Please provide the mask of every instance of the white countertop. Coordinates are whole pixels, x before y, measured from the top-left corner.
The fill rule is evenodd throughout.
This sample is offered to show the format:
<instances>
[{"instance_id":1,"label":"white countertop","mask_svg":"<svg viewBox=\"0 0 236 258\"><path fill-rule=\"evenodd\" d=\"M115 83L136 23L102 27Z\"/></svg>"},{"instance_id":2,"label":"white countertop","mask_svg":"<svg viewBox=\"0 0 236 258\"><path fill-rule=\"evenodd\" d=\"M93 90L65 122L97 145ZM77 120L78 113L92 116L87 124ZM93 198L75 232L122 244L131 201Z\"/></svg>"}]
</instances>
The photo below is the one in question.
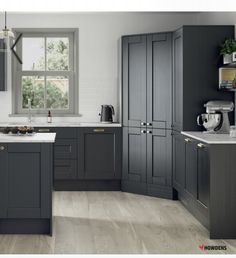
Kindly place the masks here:
<instances>
[{"instance_id":1,"label":"white countertop","mask_svg":"<svg viewBox=\"0 0 236 258\"><path fill-rule=\"evenodd\" d=\"M0 127L7 127L22 126L41 127L119 127L123 126L119 123L103 123L99 122L95 123L77 122L58 122L46 123L40 122L42 123L34 122L30 123L14 122L5 122L7 123L1 122L0 125Z\"/></svg>"},{"instance_id":2,"label":"white countertop","mask_svg":"<svg viewBox=\"0 0 236 258\"><path fill-rule=\"evenodd\" d=\"M7 134L0 133L0 143L53 143L55 142L56 134L57 133L37 133L31 136L25 135L21 136L17 135L12 136Z\"/></svg>"},{"instance_id":3,"label":"white countertop","mask_svg":"<svg viewBox=\"0 0 236 258\"><path fill-rule=\"evenodd\" d=\"M230 135L228 134L216 134L200 132L192 131L183 131L180 133L186 136L200 141L209 144L236 144L236 138L230 137Z\"/></svg>"}]
</instances>

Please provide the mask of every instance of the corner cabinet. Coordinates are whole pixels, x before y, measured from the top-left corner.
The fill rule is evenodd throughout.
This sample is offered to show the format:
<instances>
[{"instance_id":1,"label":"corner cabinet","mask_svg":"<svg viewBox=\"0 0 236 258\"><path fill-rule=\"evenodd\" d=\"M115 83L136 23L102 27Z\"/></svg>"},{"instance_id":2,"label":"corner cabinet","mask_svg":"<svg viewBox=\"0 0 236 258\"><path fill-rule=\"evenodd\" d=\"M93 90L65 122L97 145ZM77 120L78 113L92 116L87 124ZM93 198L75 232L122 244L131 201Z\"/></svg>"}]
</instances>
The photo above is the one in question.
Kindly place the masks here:
<instances>
[{"instance_id":1,"label":"corner cabinet","mask_svg":"<svg viewBox=\"0 0 236 258\"><path fill-rule=\"evenodd\" d=\"M0 144L0 161L1 165L0 172L0 233L13 233L52 234L52 188L53 158L53 148L52 144L42 143L44 144L32 143L10 143L8 144Z\"/></svg>"},{"instance_id":2,"label":"corner cabinet","mask_svg":"<svg viewBox=\"0 0 236 258\"><path fill-rule=\"evenodd\" d=\"M79 149L79 163L78 178L82 179L97 180L111 180L120 179L121 175L121 128L111 128L108 127L104 128L80 128L80 142L78 143Z\"/></svg>"}]
</instances>

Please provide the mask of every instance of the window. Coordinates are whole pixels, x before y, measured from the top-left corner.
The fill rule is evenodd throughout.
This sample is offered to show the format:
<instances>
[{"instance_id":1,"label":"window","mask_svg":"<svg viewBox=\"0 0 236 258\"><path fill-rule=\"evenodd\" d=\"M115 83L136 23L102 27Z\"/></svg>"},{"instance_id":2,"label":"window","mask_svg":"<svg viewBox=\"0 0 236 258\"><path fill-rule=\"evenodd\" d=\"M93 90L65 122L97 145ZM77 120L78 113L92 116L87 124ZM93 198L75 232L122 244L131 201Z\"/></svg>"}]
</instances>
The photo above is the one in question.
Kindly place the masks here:
<instances>
[{"instance_id":1,"label":"window","mask_svg":"<svg viewBox=\"0 0 236 258\"><path fill-rule=\"evenodd\" d=\"M16 47L16 51L21 58L23 63L22 65L13 57L13 71L12 75L14 104L14 108L13 112L16 114L23 114L28 113L29 103L31 103L31 113L44 114L50 109L55 114L75 114L78 110L78 87L77 83L78 79L77 68L77 45L78 31L75 29L15 29L16 36L22 33L22 37Z\"/></svg>"}]
</instances>

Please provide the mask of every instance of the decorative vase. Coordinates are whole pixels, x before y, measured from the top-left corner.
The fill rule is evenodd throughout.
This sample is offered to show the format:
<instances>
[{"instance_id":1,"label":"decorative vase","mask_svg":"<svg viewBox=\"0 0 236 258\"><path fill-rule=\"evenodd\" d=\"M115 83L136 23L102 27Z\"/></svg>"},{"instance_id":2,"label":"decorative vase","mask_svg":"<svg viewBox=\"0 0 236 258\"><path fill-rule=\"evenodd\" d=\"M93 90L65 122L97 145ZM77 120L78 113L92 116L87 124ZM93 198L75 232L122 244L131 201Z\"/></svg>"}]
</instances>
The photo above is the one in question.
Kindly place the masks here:
<instances>
[{"instance_id":1,"label":"decorative vase","mask_svg":"<svg viewBox=\"0 0 236 258\"><path fill-rule=\"evenodd\" d=\"M232 62L232 54L225 54L223 57L223 62L224 64L228 64Z\"/></svg>"}]
</instances>

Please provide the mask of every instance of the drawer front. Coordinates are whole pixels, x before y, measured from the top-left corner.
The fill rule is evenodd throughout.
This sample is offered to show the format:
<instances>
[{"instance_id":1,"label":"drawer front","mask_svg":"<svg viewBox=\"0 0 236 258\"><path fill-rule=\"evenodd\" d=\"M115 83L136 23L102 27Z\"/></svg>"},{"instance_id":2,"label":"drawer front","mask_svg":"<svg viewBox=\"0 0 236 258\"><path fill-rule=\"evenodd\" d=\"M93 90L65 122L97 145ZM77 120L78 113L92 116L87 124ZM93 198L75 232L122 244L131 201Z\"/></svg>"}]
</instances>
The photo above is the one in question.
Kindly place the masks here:
<instances>
[{"instance_id":1,"label":"drawer front","mask_svg":"<svg viewBox=\"0 0 236 258\"><path fill-rule=\"evenodd\" d=\"M77 143L76 139L57 139L54 145L54 159L76 159L77 157Z\"/></svg>"},{"instance_id":2,"label":"drawer front","mask_svg":"<svg viewBox=\"0 0 236 258\"><path fill-rule=\"evenodd\" d=\"M77 172L77 164L76 160L54 160L54 178L55 180L72 179L76 179L77 175L76 170Z\"/></svg>"},{"instance_id":3,"label":"drawer front","mask_svg":"<svg viewBox=\"0 0 236 258\"><path fill-rule=\"evenodd\" d=\"M38 132L42 133L55 132L56 134L56 138L58 139L62 138L66 139L75 138L77 137L77 132L76 128L70 128L60 127L62 128L56 127L37 127L34 129Z\"/></svg>"}]
</instances>

